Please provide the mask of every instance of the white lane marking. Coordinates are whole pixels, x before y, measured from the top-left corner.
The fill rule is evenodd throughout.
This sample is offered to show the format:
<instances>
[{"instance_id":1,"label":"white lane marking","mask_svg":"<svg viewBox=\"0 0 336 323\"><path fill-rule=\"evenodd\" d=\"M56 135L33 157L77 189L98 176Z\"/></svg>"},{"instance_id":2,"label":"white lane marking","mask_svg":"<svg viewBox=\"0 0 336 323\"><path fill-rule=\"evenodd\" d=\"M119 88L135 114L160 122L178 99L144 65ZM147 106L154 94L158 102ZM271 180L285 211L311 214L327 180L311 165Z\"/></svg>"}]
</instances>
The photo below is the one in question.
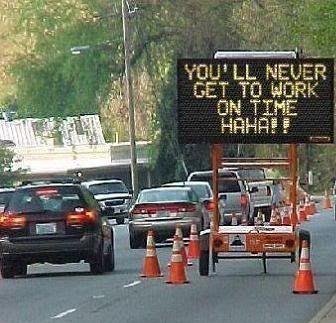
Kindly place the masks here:
<instances>
[{"instance_id":1,"label":"white lane marking","mask_svg":"<svg viewBox=\"0 0 336 323\"><path fill-rule=\"evenodd\" d=\"M100 299L105 297L105 295L95 295L94 294L93 299Z\"/></svg>"},{"instance_id":2,"label":"white lane marking","mask_svg":"<svg viewBox=\"0 0 336 323\"><path fill-rule=\"evenodd\" d=\"M125 288L127 288L135 286L141 283L141 282L142 281L139 280L135 281L129 284L122 286Z\"/></svg>"},{"instance_id":3,"label":"white lane marking","mask_svg":"<svg viewBox=\"0 0 336 323\"><path fill-rule=\"evenodd\" d=\"M70 309L59 314L55 316L51 317L51 319L58 319L63 317L67 315L76 311L78 309L74 308L72 309Z\"/></svg>"}]
</instances>

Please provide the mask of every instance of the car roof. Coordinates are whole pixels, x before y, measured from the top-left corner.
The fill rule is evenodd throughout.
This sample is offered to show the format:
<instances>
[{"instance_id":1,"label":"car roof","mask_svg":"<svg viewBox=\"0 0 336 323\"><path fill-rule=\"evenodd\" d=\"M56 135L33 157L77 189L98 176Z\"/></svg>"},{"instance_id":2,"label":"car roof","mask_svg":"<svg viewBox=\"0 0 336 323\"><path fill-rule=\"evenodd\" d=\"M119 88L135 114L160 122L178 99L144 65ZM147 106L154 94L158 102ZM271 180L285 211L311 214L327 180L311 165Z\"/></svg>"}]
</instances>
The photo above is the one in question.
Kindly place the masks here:
<instances>
[{"instance_id":1,"label":"car roof","mask_svg":"<svg viewBox=\"0 0 336 323\"><path fill-rule=\"evenodd\" d=\"M48 183L42 184L44 183L40 183L38 184L30 184L18 187L17 188L16 190L23 190L39 188L52 187L80 187L80 185L79 184L69 183Z\"/></svg>"},{"instance_id":2,"label":"car roof","mask_svg":"<svg viewBox=\"0 0 336 323\"><path fill-rule=\"evenodd\" d=\"M12 188L6 187L1 187L0 189L0 193L7 192L15 192L15 188L11 187Z\"/></svg>"},{"instance_id":3,"label":"car roof","mask_svg":"<svg viewBox=\"0 0 336 323\"><path fill-rule=\"evenodd\" d=\"M233 173L238 174L238 169L222 168L220 169L218 169L218 173L221 174L228 174ZM188 175L188 180L191 176L196 175L212 175L213 170L206 170L204 171L197 171L193 172Z\"/></svg>"},{"instance_id":4,"label":"car roof","mask_svg":"<svg viewBox=\"0 0 336 323\"><path fill-rule=\"evenodd\" d=\"M181 187L186 186L186 187L191 186L202 185L206 186L210 186L208 182L206 181L184 181L182 182L174 182L166 183L161 186L166 187L168 187L176 185L177 186Z\"/></svg>"},{"instance_id":5,"label":"car roof","mask_svg":"<svg viewBox=\"0 0 336 323\"><path fill-rule=\"evenodd\" d=\"M143 192L154 191L166 191L171 190L169 191L178 190L184 191L187 190L193 190L189 187L170 187L166 186L168 187L159 187L147 189L142 190L141 193Z\"/></svg>"},{"instance_id":6,"label":"car roof","mask_svg":"<svg viewBox=\"0 0 336 323\"><path fill-rule=\"evenodd\" d=\"M84 181L80 184L87 186L90 185L94 185L106 183L123 183L123 181L118 179L106 179L102 180L96 179L97 180Z\"/></svg>"}]
</instances>

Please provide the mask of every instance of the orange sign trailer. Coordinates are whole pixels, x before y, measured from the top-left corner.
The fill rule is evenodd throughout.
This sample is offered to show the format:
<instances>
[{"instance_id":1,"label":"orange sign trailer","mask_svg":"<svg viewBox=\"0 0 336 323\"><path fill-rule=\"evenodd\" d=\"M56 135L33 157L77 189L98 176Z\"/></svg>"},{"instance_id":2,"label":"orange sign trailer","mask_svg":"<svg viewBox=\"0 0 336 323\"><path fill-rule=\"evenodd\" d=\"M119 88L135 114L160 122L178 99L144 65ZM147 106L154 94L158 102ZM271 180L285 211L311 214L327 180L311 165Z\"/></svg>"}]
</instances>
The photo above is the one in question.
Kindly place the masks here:
<instances>
[{"instance_id":1,"label":"orange sign trailer","mask_svg":"<svg viewBox=\"0 0 336 323\"><path fill-rule=\"evenodd\" d=\"M308 231L298 229L297 208L297 145L293 144L289 145L288 156L283 158L233 158L225 159L221 157L223 145L213 144L212 149L213 186L214 200L214 213L211 229L202 231L200 237L201 252L199 264L199 269L200 275L205 276L209 275L209 261L211 257L213 271L215 271L219 259L262 259L265 273L267 272L266 260L274 258L279 259L290 259L293 263L297 258L297 254L300 250L300 241L303 237L310 242L310 236ZM260 226L252 225L254 226L220 226L218 204L218 185L219 181L224 179L219 178L218 173L220 167L237 167L252 168L258 167L269 168L280 167L287 168L290 173L290 177L280 179L291 182L290 200L292 205L291 220L291 225L283 226L272 226L268 225Z\"/></svg>"}]
</instances>

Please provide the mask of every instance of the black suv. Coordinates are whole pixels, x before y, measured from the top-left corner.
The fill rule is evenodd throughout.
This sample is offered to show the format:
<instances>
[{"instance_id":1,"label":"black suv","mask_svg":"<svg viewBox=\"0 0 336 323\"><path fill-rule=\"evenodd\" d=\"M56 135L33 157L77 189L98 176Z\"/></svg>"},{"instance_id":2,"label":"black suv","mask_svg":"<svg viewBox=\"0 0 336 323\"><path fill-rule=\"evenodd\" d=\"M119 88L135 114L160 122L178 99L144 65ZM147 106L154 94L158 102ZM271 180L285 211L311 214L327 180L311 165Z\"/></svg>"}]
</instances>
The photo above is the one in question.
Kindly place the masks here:
<instances>
[{"instance_id":1,"label":"black suv","mask_svg":"<svg viewBox=\"0 0 336 323\"><path fill-rule=\"evenodd\" d=\"M101 209L91 193L86 189L76 184L53 184L29 185L17 188L11 199L5 208L4 213L0 213L0 266L2 278L11 278L17 275L27 275L27 265L34 263L42 263L47 262L61 264L72 262L78 262L82 260L89 262L91 272L97 274L114 270L114 239L113 230L106 219L101 216Z\"/></svg>"}]
</instances>

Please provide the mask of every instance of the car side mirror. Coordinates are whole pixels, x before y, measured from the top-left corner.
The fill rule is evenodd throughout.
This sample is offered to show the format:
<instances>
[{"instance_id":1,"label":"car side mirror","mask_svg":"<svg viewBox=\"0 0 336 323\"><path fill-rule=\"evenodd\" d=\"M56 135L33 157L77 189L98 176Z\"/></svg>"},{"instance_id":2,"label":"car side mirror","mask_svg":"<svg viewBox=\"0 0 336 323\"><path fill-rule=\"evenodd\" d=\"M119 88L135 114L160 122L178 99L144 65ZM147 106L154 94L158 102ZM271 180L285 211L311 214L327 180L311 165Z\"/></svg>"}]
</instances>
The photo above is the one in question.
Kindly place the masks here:
<instances>
[{"instance_id":1,"label":"car side mirror","mask_svg":"<svg viewBox=\"0 0 336 323\"><path fill-rule=\"evenodd\" d=\"M250 193L253 193L251 194L256 193L258 192L258 187L255 186L250 189Z\"/></svg>"}]
</instances>

